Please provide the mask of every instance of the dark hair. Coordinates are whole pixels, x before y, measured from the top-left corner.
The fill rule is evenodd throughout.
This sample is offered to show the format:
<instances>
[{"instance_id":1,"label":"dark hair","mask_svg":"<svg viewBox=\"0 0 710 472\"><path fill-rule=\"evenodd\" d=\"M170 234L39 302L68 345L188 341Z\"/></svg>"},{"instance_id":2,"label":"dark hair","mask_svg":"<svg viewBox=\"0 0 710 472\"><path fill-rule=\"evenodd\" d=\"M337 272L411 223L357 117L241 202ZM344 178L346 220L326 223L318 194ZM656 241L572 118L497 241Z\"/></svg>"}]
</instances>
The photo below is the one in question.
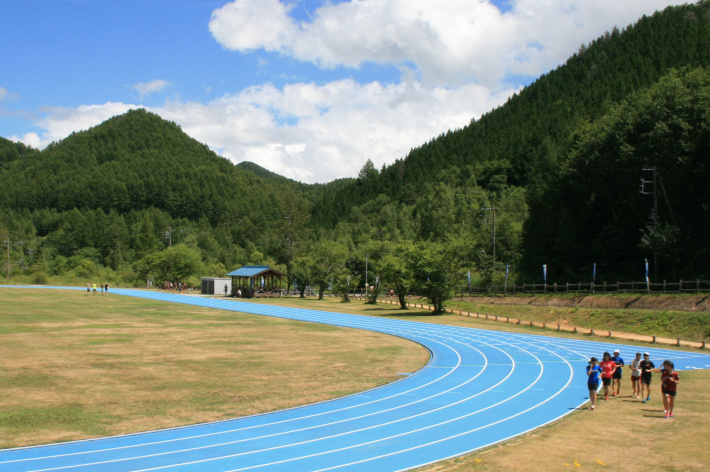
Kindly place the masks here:
<instances>
[{"instance_id":1,"label":"dark hair","mask_svg":"<svg viewBox=\"0 0 710 472\"><path fill-rule=\"evenodd\" d=\"M604 352L603 354L603 358L606 358L608 355L609 359L611 357L609 352Z\"/></svg>"},{"instance_id":2,"label":"dark hair","mask_svg":"<svg viewBox=\"0 0 710 472\"><path fill-rule=\"evenodd\" d=\"M598 359L595 357L591 357L590 362L598 362Z\"/></svg>"}]
</instances>

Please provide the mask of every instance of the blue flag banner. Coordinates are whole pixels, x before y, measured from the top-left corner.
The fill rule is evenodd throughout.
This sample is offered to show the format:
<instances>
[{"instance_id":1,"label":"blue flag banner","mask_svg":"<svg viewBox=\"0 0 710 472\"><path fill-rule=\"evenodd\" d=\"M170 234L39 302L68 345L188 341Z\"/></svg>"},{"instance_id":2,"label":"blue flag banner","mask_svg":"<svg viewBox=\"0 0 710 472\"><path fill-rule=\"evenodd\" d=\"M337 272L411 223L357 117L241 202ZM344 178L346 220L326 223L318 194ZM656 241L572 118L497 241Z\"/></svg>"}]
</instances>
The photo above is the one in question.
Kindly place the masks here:
<instances>
[{"instance_id":1,"label":"blue flag banner","mask_svg":"<svg viewBox=\"0 0 710 472\"><path fill-rule=\"evenodd\" d=\"M546 285L547 281L547 265L545 264L544 263L543 268L544 282Z\"/></svg>"},{"instance_id":2,"label":"blue flag banner","mask_svg":"<svg viewBox=\"0 0 710 472\"><path fill-rule=\"evenodd\" d=\"M593 281L595 280L596 274L596 263L594 263L593 266Z\"/></svg>"},{"instance_id":3,"label":"blue flag banner","mask_svg":"<svg viewBox=\"0 0 710 472\"><path fill-rule=\"evenodd\" d=\"M468 283L469 287L471 284L471 275L470 271L467 272Z\"/></svg>"},{"instance_id":4,"label":"blue flag banner","mask_svg":"<svg viewBox=\"0 0 710 472\"><path fill-rule=\"evenodd\" d=\"M505 278L507 279L509 274L509 267L511 266L507 265L506 266Z\"/></svg>"},{"instance_id":5,"label":"blue flag banner","mask_svg":"<svg viewBox=\"0 0 710 472\"><path fill-rule=\"evenodd\" d=\"M647 259L643 259L645 260L645 276L647 284L649 281L650 283L649 276L649 264Z\"/></svg>"}]
</instances>

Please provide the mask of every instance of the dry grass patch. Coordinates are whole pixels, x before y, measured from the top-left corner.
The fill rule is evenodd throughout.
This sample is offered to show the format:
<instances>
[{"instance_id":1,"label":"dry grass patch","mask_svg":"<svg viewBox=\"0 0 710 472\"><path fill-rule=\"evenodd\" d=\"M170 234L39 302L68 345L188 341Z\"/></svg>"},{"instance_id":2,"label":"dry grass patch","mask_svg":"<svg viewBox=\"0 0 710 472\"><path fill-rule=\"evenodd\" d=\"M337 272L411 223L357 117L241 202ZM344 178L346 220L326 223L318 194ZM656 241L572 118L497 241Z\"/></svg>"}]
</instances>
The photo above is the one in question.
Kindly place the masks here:
<instances>
[{"instance_id":1,"label":"dry grass patch","mask_svg":"<svg viewBox=\"0 0 710 472\"><path fill-rule=\"evenodd\" d=\"M0 448L20 446L155 429L216 420L277 410L329 399L376 387L398 379L398 373L416 371L428 361L428 351L415 343L377 333L150 301L117 296L101 297L72 291L21 289L0 289L0 390Z\"/></svg>"}]
</instances>

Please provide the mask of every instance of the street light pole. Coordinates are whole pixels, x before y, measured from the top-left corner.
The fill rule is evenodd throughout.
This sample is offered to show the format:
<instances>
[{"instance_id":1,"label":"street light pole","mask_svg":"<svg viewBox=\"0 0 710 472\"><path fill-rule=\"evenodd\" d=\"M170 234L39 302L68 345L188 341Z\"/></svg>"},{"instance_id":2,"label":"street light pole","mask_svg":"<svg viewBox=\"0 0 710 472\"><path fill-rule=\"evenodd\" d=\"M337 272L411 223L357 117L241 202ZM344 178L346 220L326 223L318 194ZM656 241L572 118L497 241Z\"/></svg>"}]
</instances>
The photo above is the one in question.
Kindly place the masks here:
<instances>
[{"instance_id":1,"label":"street light pole","mask_svg":"<svg viewBox=\"0 0 710 472\"><path fill-rule=\"evenodd\" d=\"M370 254L366 253L366 285L365 289L366 299L368 295L369 286L368 281L368 259L369 255Z\"/></svg>"},{"instance_id":2,"label":"street light pole","mask_svg":"<svg viewBox=\"0 0 710 472\"><path fill-rule=\"evenodd\" d=\"M10 239L9 235L5 236L4 237L4 244L7 248L7 284L9 284L10 270Z\"/></svg>"},{"instance_id":3,"label":"street light pole","mask_svg":"<svg viewBox=\"0 0 710 472\"><path fill-rule=\"evenodd\" d=\"M492 223L492 234L493 248L492 252L493 258L493 262L495 265L496 255L496 208L494 207L487 207L489 208L484 208L481 210L486 211L492 211L493 220Z\"/></svg>"},{"instance_id":4,"label":"street light pole","mask_svg":"<svg viewBox=\"0 0 710 472\"><path fill-rule=\"evenodd\" d=\"M284 216L284 219L289 221L288 242L288 251L287 270L287 274L288 290L290 290L292 282L292 266L291 268L293 245L293 221L289 216Z\"/></svg>"}]
</instances>

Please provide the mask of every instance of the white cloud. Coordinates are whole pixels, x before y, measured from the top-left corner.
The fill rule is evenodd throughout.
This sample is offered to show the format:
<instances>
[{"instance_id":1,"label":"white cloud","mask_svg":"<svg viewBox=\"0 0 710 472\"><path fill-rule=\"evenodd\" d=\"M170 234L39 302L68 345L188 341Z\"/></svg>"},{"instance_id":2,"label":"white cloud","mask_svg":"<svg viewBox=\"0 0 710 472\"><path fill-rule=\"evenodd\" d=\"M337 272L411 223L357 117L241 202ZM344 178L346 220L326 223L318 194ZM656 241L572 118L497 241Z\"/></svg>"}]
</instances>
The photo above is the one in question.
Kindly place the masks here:
<instances>
[{"instance_id":1,"label":"white cloud","mask_svg":"<svg viewBox=\"0 0 710 472\"><path fill-rule=\"evenodd\" d=\"M237 0L213 12L209 27L216 40L226 48L246 52L260 49L276 52L326 67L357 67L368 61L394 65L401 69L400 83L359 83L348 78L327 83L298 82L279 87L267 83L247 88L207 102L174 100L149 110L181 125L184 131L236 163L247 159L284 176L306 182L328 182L338 177L354 177L368 158L378 167L405 156L409 150L448 130L458 128L504 102L514 90L505 80L512 75L537 76L564 61L581 46L616 26L620 28L675 1L649 0L512 0L510 11L503 13L486 0L368 0L332 4L327 2L315 11L310 22L296 22L290 15L291 7L277 0ZM34 123L45 131L26 134L21 140L38 148L136 106L111 102L101 105L46 109L42 121ZM170 84L162 79L133 86L142 97L163 90Z\"/></svg>"},{"instance_id":2,"label":"white cloud","mask_svg":"<svg viewBox=\"0 0 710 472\"><path fill-rule=\"evenodd\" d=\"M0 102L6 101L10 101L19 99L18 95L12 93L4 87L0 87Z\"/></svg>"},{"instance_id":3,"label":"white cloud","mask_svg":"<svg viewBox=\"0 0 710 472\"><path fill-rule=\"evenodd\" d=\"M148 110L179 124L185 132L235 163L248 160L284 176L305 182L325 182L344 177L354 177L367 159L371 159L378 168L406 155L410 149L449 129L466 125L471 118L491 109L513 91L492 94L482 86L471 84L456 89L428 88L417 82L384 85L378 83L360 84L350 79L321 85L306 83L292 84L280 89L268 84L249 88L237 94L227 95L208 103L172 101ZM47 109L45 118L38 125L46 130L41 137L28 135L18 140L40 148L75 131L88 128L137 106L123 103L107 103L102 105Z\"/></svg>"},{"instance_id":4,"label":"white cloud","mask_svg":"<svg viewBox=\"0 0 710 472\"><path fill-rule=\"evenodd\" d=\"M161 92L168 86L172 84L165 80L161 79L157 79L149 82L139 83L131 87L138 92L141 100L146 96L150 96L152 93Z\"/></svg>"},{"instance_id":5,"label":"white cloud","mask_svg":"<svg viewBox=\"0 0 710 472\"><path fill-rule=\"evenodd\" d=\"M503 13L488 0L449 0L438 2L427 0L380 0L354 1L334 4L326 3L315 11L312 22L298 22L289 16L289 8L277 0L237 0L213 12L209 28L216 40L226 48L244 52L260 49L274 51L328 68L339 66L358 67L366 61L387 64L416 64L425 84L456 86L473 81L495 88L510 74L538 75L554 67L576 51L580 45L617 26L621 28L638 19L641 15L680 1L652 0L511 0L511 11Z\"/></svg>"},{"instance_id":6,"label":"white cloud","mask_svg":"<svg viewBox=\"0 0 710 472\"><path fill-rule=\"evenodd\" d=\"M188 134L205 143L236 163L247 159L287 177L306 182L324 182L343 177L354 177L369 157L379 167L407 154L410 149L449 129L466 125L474 115L480 115L505 99L511 91L493 94L481 86L470 85L454 90L440 88L428 89L417 83L383 85L378 83L360 85L350 79L321 85L307 83L291 84L280 90L269 84L250 88L236 95L228 95L207 104L191 103L172 103L154 111L167 119L177 122Z\"/></svg>"},{"instance_id":7,"label":"white cloud","mask_svg":"<svg viewBox=\"0 0 710 472\"><path fill-rule=\"evenodd\" d=\"M13 136L8 139L18 141L36 148L42 149L52 142L61 140L72 133L91 128L114 116L124 113L132 108L137 108L137 106L128 104L108 102L102 105L86 105L75 108L67 107L56 107L42 109L43 117L34 124L43 129L41 135L34 132L27 133L21 137Z\"/></svg>"}]
</instances>

